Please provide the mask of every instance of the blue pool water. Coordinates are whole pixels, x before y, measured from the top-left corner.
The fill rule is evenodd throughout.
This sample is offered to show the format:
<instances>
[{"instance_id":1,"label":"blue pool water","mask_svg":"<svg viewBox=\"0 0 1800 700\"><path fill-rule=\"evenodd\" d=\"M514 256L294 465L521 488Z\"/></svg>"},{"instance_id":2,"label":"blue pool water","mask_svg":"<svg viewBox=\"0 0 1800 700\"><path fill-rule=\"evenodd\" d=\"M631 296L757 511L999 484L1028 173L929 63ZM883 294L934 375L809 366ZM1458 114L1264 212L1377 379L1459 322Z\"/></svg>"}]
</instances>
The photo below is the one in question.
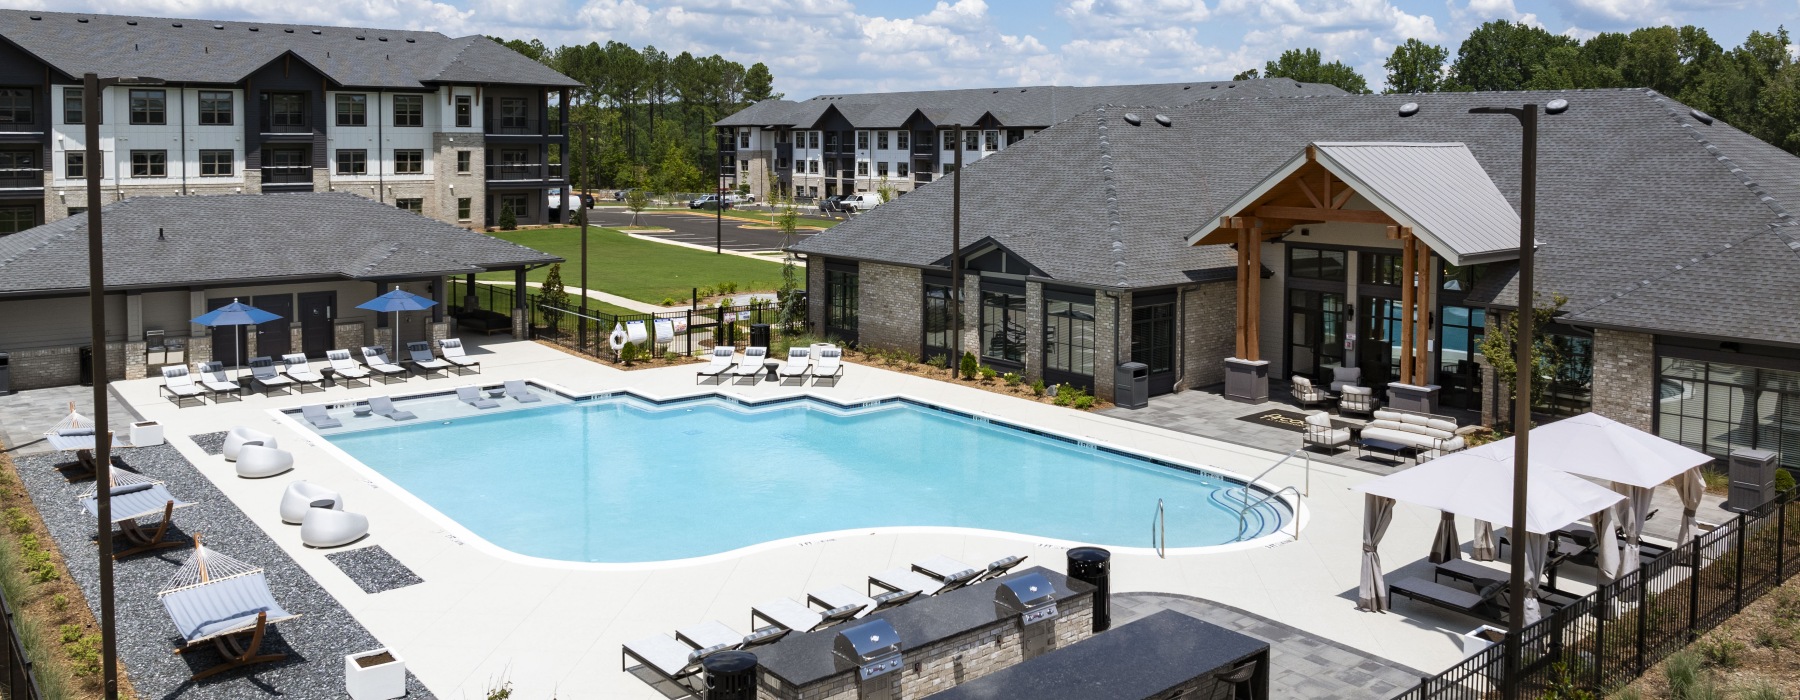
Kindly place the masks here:
<instances>
[{"instance_id":1,"label":"blue pool water","mask_svg":"<svg viewBox=\"0 0 1800 700\"><path fill-rule=\"evenodd\" d=\"M1239 483L900 401L846 410L807 400L753 408L711 397L660 405L619 395L572 404L327 436L336 445L487 541L522 555L581 562L639 562L696 557L811 533L888 526L952 526L1006 531L1100 545L1148 547L1157 499L1165 500L1168 547L1216 545L1240 539L1235 490ZM1252 515L1244 539L1275 531L1287 515L1285 507L1265 506Z\"/></svg>"}]
</instances>

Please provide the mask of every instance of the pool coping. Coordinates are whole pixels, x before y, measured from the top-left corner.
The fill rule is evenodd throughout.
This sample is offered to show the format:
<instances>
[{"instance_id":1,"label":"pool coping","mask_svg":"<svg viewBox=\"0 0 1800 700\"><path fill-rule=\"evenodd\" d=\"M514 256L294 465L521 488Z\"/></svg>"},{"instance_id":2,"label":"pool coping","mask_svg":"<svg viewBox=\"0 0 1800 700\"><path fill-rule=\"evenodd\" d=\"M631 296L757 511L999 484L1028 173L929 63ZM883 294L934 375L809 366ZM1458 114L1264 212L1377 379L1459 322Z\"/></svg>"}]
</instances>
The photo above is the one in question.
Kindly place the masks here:
<instances>
[{"instance_id":1,"label":"pool coping","mask_svg":"<svg viewBox=\"0 0 1800 700\"><path fill-rule=\"evenodd\" d=\"M739 559L768 551L862 536L904 534L975 535L1017 541L1043 547L1066 548L1096 546L1089 543L1000 530L951 526L885 526L818 532L766 541L698 557L638 562L583 562L548 558L518 553L489 541L344 450L299 418L300 407L263 409L273 420L294 430L306 442L327 452L360 475L370 487L389 492L442 529L455 541L510 563L568 570L614 572L664 570ZM628 388L581 394L554 383L530 377L526 383L561 396L576 405L602 399L627 397L659 405L714 399L750 408L762 408L786 403L811 401L846 410L872 407L891 402L902 402L1074 444L1122 456L1259 489L1286 506L1296 526L1291 534L1283 524L1272 533L1244 541L1194 547L1163 548L1161 557L1205 555L1274 547L1296 541L1311 517L1303 498L1283 494L1283 488L1224 469L1205 467L1129 449L1106 441L1075 437L981 412L943 406L904 394L883 394L846 404L811 391L759 400L721 393L715 388L660 397ZM1155 547L1103 546L1116 554L1159 555ZM454 395L454 387L395 396L395 400Z\"/></svg>"}]
</instances>

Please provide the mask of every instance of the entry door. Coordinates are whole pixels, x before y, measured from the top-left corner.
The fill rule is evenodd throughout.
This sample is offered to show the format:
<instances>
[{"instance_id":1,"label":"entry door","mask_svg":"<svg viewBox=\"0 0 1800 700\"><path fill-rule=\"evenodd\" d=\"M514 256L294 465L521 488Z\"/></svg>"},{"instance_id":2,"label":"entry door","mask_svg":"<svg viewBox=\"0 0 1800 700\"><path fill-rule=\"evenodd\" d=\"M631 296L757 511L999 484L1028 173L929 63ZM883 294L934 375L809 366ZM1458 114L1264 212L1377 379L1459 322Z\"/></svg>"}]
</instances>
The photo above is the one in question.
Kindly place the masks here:
<instances>
[{"instance_id":1,"label":"entry door","mask_svg":"<svg viewBox=\"0 0 1800 700\"><path fill-rule=\"evenodd\" d=\"M1362 300L1361 335L1358 345L1359 366L1362 370L1363 386L1382 387L1398 378L1398 362L1402 337L1402 314L1400 301L1396 299L1364 296Z\"/></svg>"},{"instance_id":2,"label":"entry door","mask_svg":"<svg viewBox=\"0 0 1800 700\"><path fill-rule=\"evenodd\" d=\"M1343 293L1298 289L1289 289L1289 324L1288 333L1290 374L1297 374L1328 384L1333 374L1329 367L1342 365L1344 361L1344 331L1345 301Z\"/></svg>"},{"instance_id":3,"label":"entry door","mask_svg":"<svg viewBox=\"0 0 1800 700\"><path fill-rule=\"evenodd\" d=\"M330 291L299 293L298 298L298 318L301 324L302 336L302 351L310 358L322 358L331 347L334 341L334 317L336 294Z\"/></svg>"},{"instance_id":4,"label":"entry door","mask_svg":"<svg viewBox=\"0 0 1800 700\"><path fill-rule=\"evenodd\" d=\"M279 360L282 355L291 352L290 325L293 319L293 297L290 293L278 295L261 295L253 298L252 305L258 308L281 317L255 326L257 356L266 356Z\"/></svg>"},{"instance_id":5,"label":"entry door","mask_svg":"<svg viewBox=\"0 0 1800 700\"><path fill-rule=\"evenodd\" d=\"M246 344L246 328L239 326L216 326L211 329L212 345L211 361L222 362L226 367L247 365ZM209 312L234 302L233 298L208 299L207 306Z\"/></svg>"}]
</instances>

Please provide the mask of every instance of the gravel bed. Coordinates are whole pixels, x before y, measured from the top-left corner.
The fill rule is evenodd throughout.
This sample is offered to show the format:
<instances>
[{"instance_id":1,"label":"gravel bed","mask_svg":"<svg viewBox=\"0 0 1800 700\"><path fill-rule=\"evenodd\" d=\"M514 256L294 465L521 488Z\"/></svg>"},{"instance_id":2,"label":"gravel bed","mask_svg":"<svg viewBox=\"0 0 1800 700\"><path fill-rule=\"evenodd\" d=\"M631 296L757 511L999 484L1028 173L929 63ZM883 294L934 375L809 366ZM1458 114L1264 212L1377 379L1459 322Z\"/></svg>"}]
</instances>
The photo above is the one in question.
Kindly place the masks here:
<instances>
[{"instance_id":1,"label":"gravel bed","mask_svg":"<svg viewBox=\"0 0 1800 700\"><path fill-rule=\"evenodd\" d=\"M208 455L221 455L227 431L219 432L196 434L188 437Z\"/></svg>"},{"instance_id":2,"label":"gravel bed","mask_svg":"<svg viewBox=\"0 0 1800 700\"><path fill-rule=\"evenodd\" d=\"M173 548L142 554L115 563L114 572L119 657L140 697L148 699L224 699L278 697L288 700L342 698L345 694L342 656L380 647L374 637L174 448L166 445L118 451L132 469L164 482L173 494L196 505L176 511L169 538L189 541L190 533L202 532L209 548L265 569L275 598L287 609L302 616L271 627L262 645L263 653L288 653L284 660L223 673L194 684L189 677L221 660L210 646L182 655L171 653L181 641L156 595L190 553L192 548ZM67 458L59 453L14 456L23 481L52 536L98 617L98 564L94 524L83 515L75 499L93 490L93 481L70 484L51 466ZM407 698L434 697L409 673Z\"/></svg>"},{"instance_id":3,"label":"gravel bed","mask_svg":"<svg viewBox=\"0 0 1800 700\"><path fill-rule=\"evenodd\" d=\"M373 594L417 584L424 580L378 545L327 554L326 558L336 565L366 593Z\"/></svg>"}]
</instances>

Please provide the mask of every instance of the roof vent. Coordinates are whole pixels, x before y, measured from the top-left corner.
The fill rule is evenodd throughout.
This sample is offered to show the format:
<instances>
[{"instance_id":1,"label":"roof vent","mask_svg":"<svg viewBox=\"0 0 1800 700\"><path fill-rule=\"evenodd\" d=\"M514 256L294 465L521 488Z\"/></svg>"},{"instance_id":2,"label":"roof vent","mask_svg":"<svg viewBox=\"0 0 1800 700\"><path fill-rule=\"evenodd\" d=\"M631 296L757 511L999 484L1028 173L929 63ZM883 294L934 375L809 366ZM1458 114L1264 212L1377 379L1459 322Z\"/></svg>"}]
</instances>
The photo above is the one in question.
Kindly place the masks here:
<instances>
[{"instance_id":1,"label":"roof vent","mask_svg":"<svg viewBox=\"0 0 1800 700\"><path fill-rule=\"evenodd\" d=\"M1166 115L1158 114L1154 116L1155 121L1162 126L1167 127L1172 126L1172 120Z\"/></svg>"},{"instance_id":2,"label":"roof vent","mask_svg":"<svg viewBox=\"0 0 1800 700\"><path fill-rule=\"evenodd\" d=\"M1715 120L1712 116L1698 109L1691 109L1690 114L1692 117L1704 124L1709 125L1713 124Z\"/></svg>"},{"instance_id":3,"label":"roof vent","mask_svg":"<svg viewBox=\"0 0 1800 700\"><path fill-rule=\"evenodd\" d=\"M288 33L290 34L294 33L294 29L290 28L284 28L284 33Z\"/></svg>"},{"instance_id":4,"label":"roof vent","mask_svg":"<svg viewBox=\"0 0 1800 700\"><path fill-rule=\"evenodd\" d=\"M1419 109L1419 105L1414 102L1409 102L1400 106L1398 113L1400 117L1409 117L1418 113Z\"/></svg>"},{"instance_id":5,"label":"roof vent","mask_svg":"<svg viewBox=\"0 0 1800 700\"><path fill-rule=\"evenodd\" d=\"M996 90L991 90L991 94L997 94L998 92L997 88Z\"/></svg>"},{"instance_id":6,"label":"roof vent","mask_svg":"<svg viewBox=\"0 0 1800 700\"><path fill-rule=\"evenodd\" d=\"M1209 86L1209 89L1216 89L1219 87L1216 85L1213 85Z\"/></svg>"},{"instance_id":7,"label":"roof vent","mask_svg":"<svg viewBox=\"0 0 1800 700\"><path fill-rule=\"evenodd\" d=\"M179 22L174 22L171 26L175 28L179 28L183 27L183 24Z\"/></svg>"},{"instance_id":8,"label":"roof vent","mask_svg":"<svg viewBox=\"0 0 1800 700\"><path fill-rule=\"evenodd\" d=\"M1126 113L1123 117L1126 122L1134 126L1141 125L1142 121L1140 116L1134 113Z\"/></svg>"},{"instance_id":9,"label":"roof vent","mask_svg":"<svg viewBox=\"0 0 1800 700\"><path fill-rule=\"evenodd\" d=\"M249 26L248 31L254 32L258 32L261 30L257 27L250 27Z\"/></svg>"},{"instance_id":10,"label":"roof vent","mask_svg":"<svg viewBox=\"0 0 1800 700\"><path fill-rule=\"evenodd\" d=\"M1233 89L1237 86L1234 84L1230 84L1226 86L1229 89Z\"/></svg>"},{"instance_id":11,"label":"roof vent","mask_svg":"<svg viewBox=\"0 0 1800 700\"><path fill-rule=\"evenodd\" d=\"M134 20L127 20L126 23L129 26L135 26L139 23L138 22Z\"/></svg>"},{"instance_id":12,"label":"roof vent","mask_svg":"<svg viewBox=\"0 0 1800 700\"><path fill-rule=\"evenodd\" d=\"M318 29L314 29L310 32L315 35L321 35L322 31Z\"/></svg>"},{"instance_id":13,"label":"roof vent","mask_svg":"<svg viewBox=\"0 0 1800 700\"><path fill-rule=\"evenodd\" d=\"M41 21L42 17L39 15L32 15L28 18L33 21Z\"/></svg>"},{"instance_id":14,"label":"roof vent","mask_svg":"<svg viewBox=\"0 0 1800 700\"><path fill-rule=\"evenodd\" d=\"M378 41L384 42L388 41L388 37L378 37Z\"/></svg>"},{"instance_id":15,"label":"roof vent","mask_svg":"<svg viewBox=\"0 0 1800 700\"><path fill-rule=\"evenodd\" d=\"M356 36L355 39L360 41L365 40L366 40L366 36Z\"/></svg>"},{"instance_id":16,"label":"roof vent","mask_svg":"<svg viewBox=\"0 0 1800 700\"><path fill-rule=\"evenodd\" d=\"M1301 83L1297 82L1293 85L1297 88L1302 88L1305 86Z\"/></svg>"},{"instance_id":17,"label":"roof vent","mask_svg":"<svg viewBox=\"0 0 1800 700\"><path fill-rule=\"evenodd\" d=\"M416 39L412 38L408 38L404 40L408 43L416 43Z\"/></svg>"},{"instance_id":18,"label":"roof vent","mask_svg":"<svg viewBox=\"0 0 1800 700\"><path fill-rule=\"evenodd\" d=\"M80 23L86 23L90 22L88 18L77 18L77 22Z\"/></svg>"},{"instance_id":19,"label":"roof vent","mask_svg":"<svg viewBox=\"0 0 1800 700\"><path fill-rule=\"evenodd\" d=\"M214 24L213 27L216 30L222 30L224 29L224 25L220 24Z\"/></svg>"}]
</instances>

